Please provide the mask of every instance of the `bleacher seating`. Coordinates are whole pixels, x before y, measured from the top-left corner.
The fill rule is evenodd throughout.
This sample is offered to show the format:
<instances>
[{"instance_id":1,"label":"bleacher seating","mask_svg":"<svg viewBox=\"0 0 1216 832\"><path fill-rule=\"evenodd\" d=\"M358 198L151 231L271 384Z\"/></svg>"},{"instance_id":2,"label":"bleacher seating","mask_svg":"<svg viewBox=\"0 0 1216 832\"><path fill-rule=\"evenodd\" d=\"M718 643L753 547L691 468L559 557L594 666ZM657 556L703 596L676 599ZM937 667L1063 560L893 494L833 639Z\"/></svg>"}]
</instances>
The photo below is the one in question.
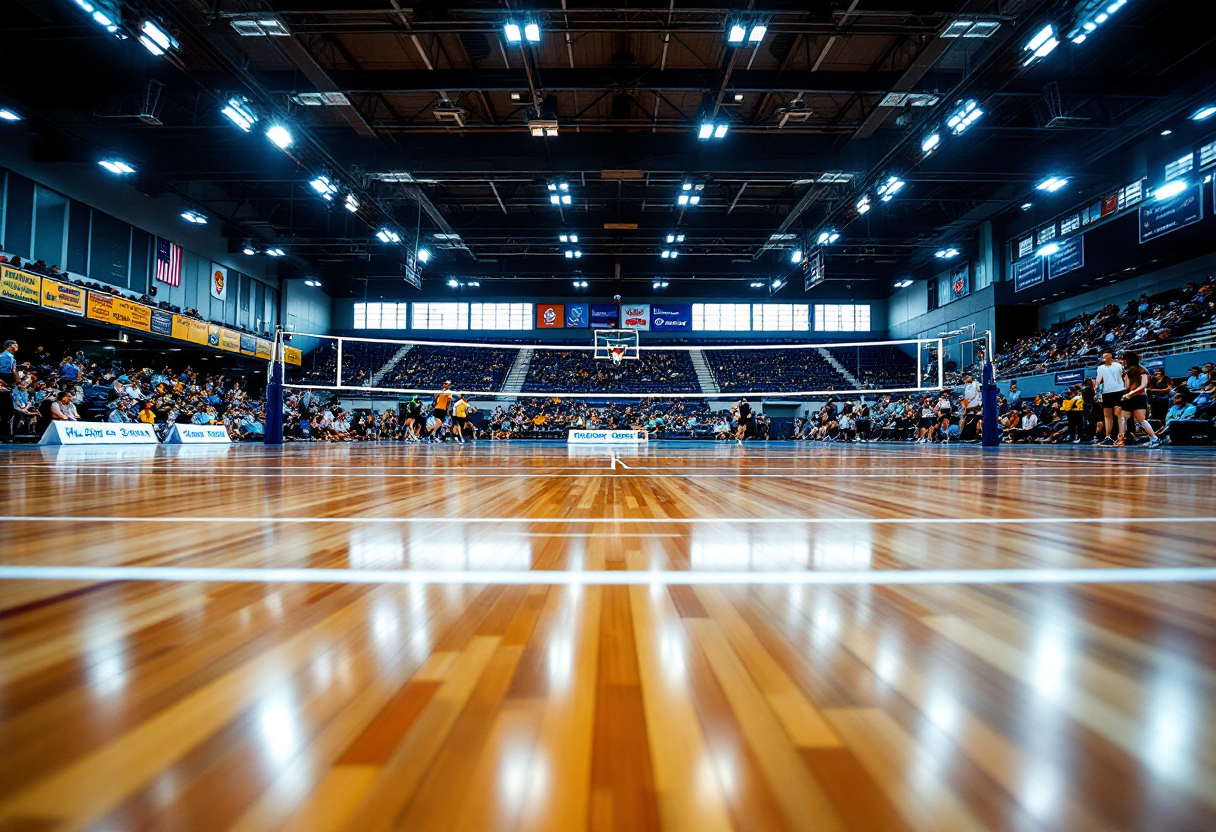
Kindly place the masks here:
<instances>
[{"instance_id":1,"label":"bleacher seating","mask_svg":"<svg viewBox=\"0 0 1216 832\"><path fill-rule=\"evenodd\" d=\"M828 348L829 353L856 378L863 389L886 389L916 386L916 360L904 347L876 345L870 346L843 348Z\"/></svg>"},{"instance_id":2,"label":"bleacher seating","mask_svg":"<svg viewBox=\"0 0 1216 832\"><path fill-rule=\"evenodd\" d=\"M450 381L454 390L485 391L500 390L518 353L516 349L500 349L484 347L457 347L416 345L381 380L378 386L407 389L439 389L445 381Z\"/></svg>"},{"instance_id":3,"label":"bleacher seating","mask_svg":"<svg viewBox=\"0 0 1216 832\"><path fill-rule=\"evenodd\" d=\"M695 370L686 350L660 350L642 349L640 358L623 360L619 366L608 360L596 359L591 352L584 350L538 350L534 353L523 388L525 392L561 391L579 393L647 393L656 392L679 393L700 392Z\"/></svg>"},{"instance_id":4,"label":"bleacher seating","mask_svg":"<svg viewBox=\"0 0 1216 832\"><path fill-rule=\"evenodd\" d=\"M760 350L706 350L704 354L711 370L723 394L728 395L745 392L792 392L812 390L837 390L850 388L849 384L816 349L784 349L775 348Z\"/></svg>"}]
</instances>

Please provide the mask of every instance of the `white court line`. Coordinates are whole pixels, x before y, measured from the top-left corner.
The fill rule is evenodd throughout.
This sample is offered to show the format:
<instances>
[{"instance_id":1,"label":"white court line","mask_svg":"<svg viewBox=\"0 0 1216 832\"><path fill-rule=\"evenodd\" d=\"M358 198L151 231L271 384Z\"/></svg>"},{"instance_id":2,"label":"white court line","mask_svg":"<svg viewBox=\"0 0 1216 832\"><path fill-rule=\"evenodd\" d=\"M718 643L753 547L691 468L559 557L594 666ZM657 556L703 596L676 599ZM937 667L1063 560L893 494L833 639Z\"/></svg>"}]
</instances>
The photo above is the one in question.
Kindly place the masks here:
<instances>
[{"instance_id":1,"label":"white court line","mask_svg":"<svg viewBox=\"0 0 1216 832\"><path fill-rule=\"evenodd\" d=\"M1030 470L955 473L946 471L935 473L821 473L805 471L750 473L742 471L715 473L682 473L678 470L658 469L654 472L638 473L615 472L615 463L632 472L634 468L617 456L610 459L610 477L643 479L669 477L684 479L806 479L810 480L855 479L929 479L937 480L978 479L1003 476L1012 479L1058 479L1063 483L1084 479L1116 476L1120 478L1209 478L1216 476L1209 472L1111 470L1086 472L1034 472ZM575 469L570 472L502 473L500 468L481 473L461 470L442 471L431 469L417 473L331 471L322 473L257 471L235 472L206 472L208 478L257 479L261 478L300 479L401 479L428 476L439 476L445 479L468 478L487 480L501 479L584 478L604 478L602 471L591 472L586 468ZM174 475L198 477L199 471L173 470L152 470L140 471L96 469L89 472L73 471L81 475L146 478L153 475Z\"/></svg>"},{"instance_id":2,"label":"white court line","mask_svg":"<svg viewBox=\"0 0 1216 832\"><path fill-rule=\"evenodd\" d=\"M1216 568L1138 568L925 570L733 572L652 571L454 571L366 570L294 568L88 567L84 566L0 566L0 580L244 582L285 583L401 584L625 585L908 585L1185 583L1216 581Z\"/></svg>"},{"instance_id":3,"label":"white court line","mask_svg":"<svg viewBox=\"0 0 1216 832\"><path fill-rule=\"evenodd\" d=\"M893 525L1044 525L1052 524L1117 525L1142 523L1201 524L1216 523L1216 518L1200 517L980 517L954 518L926 517L865 518L725 517L579 517L557 518L503 517L242 517L120 516L12 515L0 517L0 523L20 522L91 523L224 523L261 524L275 523L316 524L336 523L357 524L417 524L440 523L463 524L718 524Z\"/></svg>"}]
</instances>

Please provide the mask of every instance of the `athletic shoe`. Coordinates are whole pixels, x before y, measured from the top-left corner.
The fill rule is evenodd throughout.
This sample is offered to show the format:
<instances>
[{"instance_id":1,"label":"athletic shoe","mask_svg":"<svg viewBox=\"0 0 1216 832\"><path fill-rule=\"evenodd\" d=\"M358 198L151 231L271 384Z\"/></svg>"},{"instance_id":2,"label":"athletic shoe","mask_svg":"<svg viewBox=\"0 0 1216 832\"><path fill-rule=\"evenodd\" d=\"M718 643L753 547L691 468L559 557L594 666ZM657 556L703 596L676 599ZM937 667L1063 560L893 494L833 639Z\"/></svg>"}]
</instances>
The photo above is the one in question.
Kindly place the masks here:
<instances>
[{"instance_id":1,"label":"athletic shoe","mask_svg":"<svg viewBox=\"0 0 1216 832\"><path fill-rule=\"evenodd\" d=\"M1148 446L1150 449L1160 447L1161 443L1161 439L1154 437L1149 440Z\"/></svg>"},{"instance_id":2,"label":"athletic shoe","mask_svg":"<svg viewBox=\"0 0 1216 832\"><path fill-rule=\"evenodd\" d=\"M1125 447L1126 445L1123 436L1120 436L1114 444L1117 447Z\"/></svg>"},{"instance_id":3,"label":"athletic shoe","mask_svg":"<svg viewBox=\"0 0 1216 832\"><path fill-rule=\"evenodd\" d=\"M1104 446L1114 446L1116 445L1115 441L1110 438L1111 437L1107 437L1103 439L1097 444Z\"/></svg>"}]
</instances>

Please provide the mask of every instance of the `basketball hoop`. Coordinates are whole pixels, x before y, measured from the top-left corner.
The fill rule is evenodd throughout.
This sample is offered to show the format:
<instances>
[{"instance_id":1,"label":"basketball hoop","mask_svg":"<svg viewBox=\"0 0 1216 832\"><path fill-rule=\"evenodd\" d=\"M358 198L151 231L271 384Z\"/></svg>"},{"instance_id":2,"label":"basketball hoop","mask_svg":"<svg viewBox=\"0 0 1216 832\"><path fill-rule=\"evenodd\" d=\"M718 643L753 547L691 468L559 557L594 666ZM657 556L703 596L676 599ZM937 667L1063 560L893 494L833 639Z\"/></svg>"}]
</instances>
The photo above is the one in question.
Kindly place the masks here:
<instances>
[{"instance_id":1,"label":"basketball hoop","mask_svg":"<svg viewBox=\"0 0 1216 832\"><path fill-rule=\"evenodd\" d=\"M626 351L625 346L614 346L609 352L609 356L613 364L619 366L621 363Z\"/></svg>"}]
</instances>

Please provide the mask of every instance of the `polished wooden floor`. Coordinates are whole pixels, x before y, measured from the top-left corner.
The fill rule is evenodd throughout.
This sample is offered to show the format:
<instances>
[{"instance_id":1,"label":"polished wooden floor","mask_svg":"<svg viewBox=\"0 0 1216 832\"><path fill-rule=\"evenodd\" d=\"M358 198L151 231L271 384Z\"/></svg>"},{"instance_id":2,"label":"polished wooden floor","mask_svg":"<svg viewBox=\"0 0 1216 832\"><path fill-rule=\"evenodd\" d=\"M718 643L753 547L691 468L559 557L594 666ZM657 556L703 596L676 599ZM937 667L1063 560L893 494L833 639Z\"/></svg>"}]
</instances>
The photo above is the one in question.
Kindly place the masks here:
<instances>
[{"instance_id":1,"label":"polished wooden floor","mask_svg":"<svg viewBox=\"0 0 1216 832\"><path fill-rule=\"evenodd\" d=\"M43 830L554 830L688 830L922 830L1213 831L1216 815L1216 456L1198 452L1107 449L659 444L637 451L572 453L563 445L497 444L459 447L315 446L97 450L0 448L0 832Z\"/></svg>"}]
</instances>

